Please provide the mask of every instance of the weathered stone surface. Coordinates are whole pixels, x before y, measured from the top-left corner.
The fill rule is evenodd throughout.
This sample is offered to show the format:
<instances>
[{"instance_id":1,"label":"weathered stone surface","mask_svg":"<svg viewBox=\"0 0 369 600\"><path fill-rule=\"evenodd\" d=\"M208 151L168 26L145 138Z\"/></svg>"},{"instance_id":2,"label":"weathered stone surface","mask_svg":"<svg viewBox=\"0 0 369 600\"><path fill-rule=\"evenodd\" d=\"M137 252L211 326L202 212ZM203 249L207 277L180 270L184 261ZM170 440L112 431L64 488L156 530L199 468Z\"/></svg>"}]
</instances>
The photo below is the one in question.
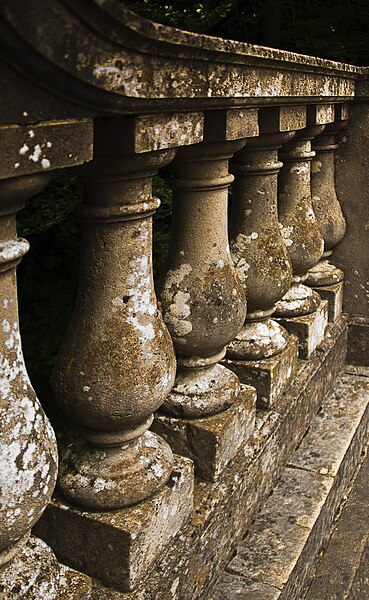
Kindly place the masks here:
<instances>
[{"instance_id":1,"label":"weathered stone surface","mask_svg":"<svg viewBox=\"0 0 369 600\"><path fill-rule=\"evenodd\" d=\"M3 149L0 164L0 179L10 178L45 171L76 166L91 160L93 151L93 130L92 121L88 120L74 121L68 122L37 123L26 126L15 125L7 127L1 126L0 144Z\"/></svg>"},{"instance_id":2,"label":"weathered stone surface","mask_svg":"<svg viewBox=\"0 0 369 600\"><path fill-rule=\"evenodd\" d=\"M270 358L256 361L236 360L226 358L221 362L236 373L242 383L252 385L257 390L257 400L258 406L265 407L276 407L281 394L286 392L288 386L296 374L298 363L298 339L293 335L289 337L286 347L278 354Z\"/></svg>"},{"instance_id":3,"label":"weathered stone surface","mask_svg":"<svg viewBox=\"0 0 369 600\"><path fill-rule=\"evenodd\" d=\"M369 403L369 379L348 374L341 377L329 399L323 406L309 428L309 432L289 462L289 466L310 471L316 474L328 475L332 477L336 476L341 465L342 457L349 449L355 435L361 437L360 444L364 446L369 425L364 421L360 427L364 415Z\"/></svg>"},{"instance_id":4,"label":"weathered stone surface","mask_svg":"<svg viewBox=\"0 0 369 600\"><path fill-rule=\"evenodd\" d=\"M324 241L312 206L311 189L311 173L310 162L315 155L311 148L311 141L315 135L321 132L324 126L316 125L297 131L294 138L283 146L280 157L283 162L283 166L279 173L279 219L282 226L282 233L291 259L294 277L301 277L320 260L324 247Z\"/></svg>"},{"instance_id":5,"label":"weathered stone surface","mask_svg":"<svg viewBox=\"0 0 369 600\"><path fill-rule=\"evenodd\" d=\"M326 300L322 300L320 305L315 312L300 317L280 318L277 320L286 328L289 333L297 336L299 341L299 357L303 359L309 358L310 356L321 343L324 338L325 332L328 322L328 303Z\"/></svg>"},{"instance_id":6,"label":"weathered stone surface","mask_svg":"<svg viewBox=\"0 0 369 600\"><path fill-rule=\"evenodd\" d=\"M191 513L193 498L193 469L191 461L176 456L174 468L168 482L156 495L135 506L112 512L84 512L73 506L67 505L57 494L36 526L36 533L51 545L60 561L94 577L117 589L128 591L138 583L167 546L171 547L172 539Z\"/></svg>"},{"instance_id":7,"label":"weathered stone surface","mask_svg":"<svg viewBox=\"0 0 369 600\"><path fill-rule=\"evenodd\" d=\"M262 584L279 589L278 599L288 600L300 598L311 576L318 551L327 537L341 499L359 462L363 449L368 442L369 430L369 382L367 378L344 375L337 388L324 403L322 409L314 419L307 434L294 454L276 487L257 517L248 534L238 547L236 557L228 564L226 577L221 577L219 585L227 597L227 589L232 590L244 577L247 583L250 579L256 584ZM244 600L255 597L245 591ZM254 598L264 600L261 593ZM325 597L318 594L316 598Z\"/></svg>"},{"instance_id":8,"label":"weathered stone surface","mask_svg":"<svg viewBox=\"0 0 369 600\"><path fill-rule=\"evenodd\" d=\"M340 200L347 223L347 230L343 239L335 249L331 260L345 272L344 310L351 315L369 317L369 263L367 259L369 248L368 234L369 220L369 189L367 185L367 158L369 149L367 132L369 124L368 103L359 103L350 109L350 118L344 132L338 137L339 147L336 152L335 176L337 195Z\"/></svg>"},{"instance_id":9,"label":"weathered stone surface","mask_svg":"<svg viewBox=\"0 0 369 600\"><path fill-rule=\"evenodd\" d=\"M268 318L273 312L275 302L281 299L290 287L292 280L292 268L287 249L283 240L278 220L277 199L278 172L282 165L278 158L278 148L287 140L293 138L294 132L279 133L281 116L274 108L260 114L260 129L275 127L274 133L262 134L256 138L249 140L245 147L236 154L231 162L230 169L235 175L235 181L232 188L232 209L230 249L237 273L247 295L248 311L244 328L227 348L229 358L256 360L267 358L279 353L285 347L288 337L287 333L274 321ZM263 122L264 115L267 122Z\"/></svg>"},{"instance_id":10,"label":"weathered stone surface","mask_svg":"<svg viewBox=\"0 0 369 600\"><path fill-rule=\"evenodd\" d=\"M152 196L152 176L173 158L175 152L171 149L139 154L101 155L96 145L96 157L82 170L86 201L79 206L78 213L83 222L81 244L81 269L75 308L54 366L52 382L57 402L79 428L78 432L83 439L70 445L61 459L59 481L60 490L69 501L92 510L115 509L134 504L151 496L169 479L173 460L169 445L153 435L145 433L152 421L153 413L164 401L173 386L176 366L172 342L157 305L152 272L152 215L161 202Z\"/></svg>"},{"instance_id":11,"label":"weathered stone surface","mask_svg":"<svg viewBox=\"0 0 369 600\"><path fill-rule=\"evenodd\" d=\"M353 488L342 508L330 539L325 545L306 596L306 600L340 600L344 598L360 600L368 597L367 588L363 591L359 583L361 570L365 576L367 585L368 563L367 559L368 527L369 511L367 497L369 482L369 455L367 455L363 462L356 479L353 483Z\"/></svg>"},{"instance_id":12,"label":"weathered stone surface","mask_svg":"<svg viewBox=\"0 0 369 600\"><path fill-rule=\"evenodd\" d=\"M142 579L139 590L123 597L132 600L165 600L169 598L202 600L207 597L211 585L219 575L219 570L225 566L234 545L241 539L248 528L261 501L267 497L280 474L284 464L310 424L311 420L318 410L326 394L331 391L338 373L343 369L347 340L346 320L342 318L335 324L329 326L330 337L326 336L319 351L308 360L301 363L298 374L285 395L279 411L259 411L253 444L241 450L214 484L200 483L195 485L195 505L191 518L171 544L162 551L155 567ZM101 588L96 587L95 598L104 598Z\"/></svg>"},{"instance_id":13,"label":"weathered stone surface","mask_svg":"<svg viewBox=\"0 0 369 600\"><path fill-rule=\"evenodd\" d=\"M92 582L91 578L70 568L60 564L59 586L58 591L58 600L87 600L88 594L92 588Z\"/></svg>"},{"instance_id":14,"label":"weathered stone surface","mask_svg":"<svg viewBox=\"0 0 369 600\"><path fill-rule=\"evenodd\" d=\"M343 271L331 263L327 260L321 259L318 264L313 267L309 270L307 279L305 281L306 284L313 287L328 286L336 284L343 281L344 277ZM329 251L323 255L329 255Z\"/></svg>"},{"instance_id":15,"label":"weathered stone surface","mask_svg":"<svg viewBox=\"0 0 369 600\"><path fill-rule=\"evenodd\" d=\"M189 420L172 417L156 413L153 424L151 428L167 441L175 453L192 458L195 468L195 474L201 479L208 481L215 481L228 463L236 454L240 448L247 443L254 430L255 422L255 413L256 393L254 389L249 386L242 386L237 400L230 408L216 415L202 419Z\"/></svg>"},{"instance_id":16,"label":"weathered stone surface","mask_svg":"<svg viewBox=\"0 0 369 600\"><path fill-rule=\"evenodd\" d=\"M328 301L328 318L329 322L333 322L340 317L343 311L344 284L345 283L341 282L334 285L317 287L315 289L319 294L322 299Z\"/></svg>"},{"instance_id":17,"label":"weathered stone surface","mask_svg":"<svg viewBox=\"0 0 369 600\"><path fill-rule=\"evenodd\" d=\"M249 579L225 572L221 577L215 588L211 590L210 594L207 598L207 600L277 600L280 594L280 590Z\"/></svg>"},{"instance_id":18,"label":"weathered stone surface","mask_svg":"<svg viewBox=\"0 0 369 600\"><path fill-rule=\"evenodd\" d=\"M369 317L351 317L349 321L348 336L348 345L347 362L358 365L369 366Z\"/></svg>"},{"instance_id":19,"label":"weathered stone surface","mask_svg":"<svg viewBox=\"0 0 369 600\"><path fill-rule=\"evenodd\" d=\"M310 314L317 310L321 303L321 300L317 292L316 292L307 286L297 282L298 276L294 277L295 282L281 300L276 303L275 308L274 317L286 318L297 317Z\"/></svg>"},{"instance_id":20,"label":"weathered stone surface","mask_svg":"<svg viewBox=\"0 0 369 600\"><path fill-rule=\"evenodd\" d=\"M228 110L210 111L206 113L205 122L205 133L204 138L206 142L217 142L228 141L253 137L258 136L259 132L258 119L258 113L257 109L244 109L237 108Z\"/></svg>"},{"instance_id":21,"label":"weathered stone surface","mask_svg":"<svg viewBox=\"0 0 369 600\"><path fill-rule=\"evenodd\" d=\"M317 475L298 469L286 468L281 478L270 497L262 508L244 541L238 547L236 556L227 567L228 572L243 575L255 581L275 587L281 590L288 580L292 570L306 543L310 532L318 517L325 500L332 486L332 478Z\"/></svg>"},{"instance_id":22,"label":"weathered stone surface","mask_svg":"<svg viewBox=\"0 0 369 600\"><path fill-rule=\"evenodd\" d=\"M130 117L95 119L94 124L94 137L96 152L103 154L142 153L198 143L202 141L204 134L204 113L185 112L166 115L141 115Z\"/></svg>"},{"instance_id":23,"label":"weathered stone surface","mask_svg":"<svg viewBox=\"0 0 369 600\"><path fill-rule=\"evenodd\" d=\"M365 69L283 51L258 47L230 40L222 40L177 30L142 19L124 7L121 3L101 2L92 11L85 11L80 7L71 9L64 2L51 2L44 5L41 13L37 13L38 4L31 0L30 8L40 20L32 19L15 3L7 4L1 9L2 23L0 39L17 38L22 40L22 61L18 60L11 44L3 44L2 49L6 62L15 62L22 75L32 79L58 96L63 96L80 107L87 107L91 111L115 114L125 112L158 112L166 106L174 110L185 107L191 98L192 110L217 106L234 107L235 99L238 105L250 105L250 98L259 102L280 104L282 98L320 100L342 96L346 99L353 98L355 93L355 79L365 78ZM19 114L6 103L6 116L14 121ZM34 36L35 27L42 30L42 35ZM40 22L48 26L41 28ZM45 59L49 68L45 70Z\"/></svg>"},{"instance_id":24,"label":"weathered stone surface","mask_svg":"<svg viewBox=\"0 0 369 600\"><path fill-rule=\"evenodd\" d=\"M59 600L59 588L60 566L53 553L44 542L32 536L11 561L0 568L0 594L1 600L22 600L26 598L28 600Z\"/></svg>"},{"instance_id":25,"label":"weathered stone surface","mask_svg":"<svg viewBox=\"0 0 369 600\"><path fill-rule=\"evenodd\" d=\"M172 175L168 181L173 189L173 210L170 245L168 257L168 269L162 281L160 297L164 319L172 337L178 360L177 376L173 388L161 410L176 417L191 418L201 418L218 413L227 408L236 400L240 384L234 374L217 364L224 355L225 347L241 329L246 317L246 300L244 290L235 271L228 245L228 188L234 177L229 174L228 159L245 144L246 139L232 141L210 142L180 148L171 168Z\"/></svg>"}]
</instances>

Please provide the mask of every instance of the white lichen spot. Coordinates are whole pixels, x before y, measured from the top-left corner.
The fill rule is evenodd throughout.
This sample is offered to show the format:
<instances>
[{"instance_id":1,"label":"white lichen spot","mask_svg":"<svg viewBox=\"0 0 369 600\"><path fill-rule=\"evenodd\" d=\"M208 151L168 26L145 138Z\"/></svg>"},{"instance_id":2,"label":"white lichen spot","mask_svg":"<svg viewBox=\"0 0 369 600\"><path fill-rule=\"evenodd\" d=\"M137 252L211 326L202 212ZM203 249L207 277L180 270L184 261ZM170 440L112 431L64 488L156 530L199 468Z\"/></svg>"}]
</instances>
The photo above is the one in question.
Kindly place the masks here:
<instances>
[{"instance_id":1,"label":"white lichen spot","mask_svg":"<svg viewBox=\"0 0 369 600\"><path fill-rule=\"evenodd\" d=\"M11 327L9 321L6 319L5 318L2 322L2 330L4 333L8 333L11 329Z\"/></svg>"},{"instance_id":2,"label":"white lichen spot","mask_svg":"<svg viewBox=\"0 0 369 600\"><path fill-rule=\"evenodd\" d=\"M0 243L0 261L7 261L14 260L24 255L29 249L29 245L27 241L19 239L20 240L9 240L5 242Z\"/></svg>"},{"instance_id":3,"label":"white lichen spot","mask_svg":"<svg viewBox=\"0 0 369 600\"><path fill-rule=\"evenodd\" d=\"M47 141L46 146L47 148L51 148L52 147L52 143L49 141Z\"/></svg>"},{"instance_id":4,"label":"white lichen spot","mask_svg":"<svg viewBox=\"0 0 369 600\"><path fill-rule=\"evenodd\" d=\"M98 492L108 490L112 490L110 489L114 488L114 483L111 481L105 480L101 478L96 478L93 484L94 490Z\"/></svg>"},{"instance_id":5,"label":"white lichen spot","mask_svg":"<svg viewBox=\"0 0 369 600\"><path fill-rule=\"evenodd\" d=\"M20 167L20 163L16 162L14 165L15 170L16 169Z\"/></svg>"},{"instance_id":6,"label":"white lichen spot","mask_svg":"<svg viewBox=\"0 0 369 600\"><path fill-rule=\"evenodd\" d=\"M21 155L25 155L28 151L29 150L29 146L26 144L24 144L19 150L19 154Z\"/></svg>"},{"instance_id":7,"label":"white lichen spot","mask_svg":"<svg viewBox=\"0 0 369 600\"><path fill-rule=\"evenodd\" d=\"M36 163L36 161L37 163L42 155L42 150L39 144L36 144L32 153L32 154L29 155L28 159Z\"/></svg>"},{"instance_id":8,"label":"white lichen spot","mask_svg":"<svg viewBox=\"0 0 369 600\"><path fill-rule=\"evenodd\" d=\"M175 598L177 590L179 583L179 578L176 578L173 582L170 589L170 592L173 598Z\"/></svg>"},{"instance_id":9,"label":"white lichen spot","mask_svg":"<svg viewBox=\"0 0 369 600\"><path fill-rule=\"evenodd\" d=\"M91 388L89 386L85 385L83 388L84 393L85 392L89 392Z\"/></svg>"},{"instance_id":10,"label":"white lichen spot","mask_svg":"<svg viewBox=\"0 0 369 600\"><path fill-rule=\"evenodd\" d=\"M282 227L281 232L286 246L288 247L292 246L293 242L292 238L291 240L291 236L293 233L293 226L285 226L287 227Z\"/></svg>"},{"instance_id":11,"label":"white lichen spot","mask_svg":"<svg viewBox=\"0 0 369 600\"><path fill-rule=\"evenodd\" d=\"M254 240L258 238L259 236L257 232L252 232L250 236L251 240Z\"/></svg>"},{"instance_id":12,"label":"white lichen spot","mask_svg":"<svg viewBox=\"0 0 369 600\"><path fill-rule=\"evenodd\" d=\"M33 130L29 130L28 134L31 139L35 137L35 134Z\"/></svg>"},{"instance_id":13,"label":"white lichen spot","mask_svg":"<svg viewBox=\"0 0 369 600\"><path fill-rule=\"evenodd\" d=\"M50 168L51 164L49 160L47 158L43 158L41 161L41 165L43 169L47 169Z\"/></svg>"}]
</instances>

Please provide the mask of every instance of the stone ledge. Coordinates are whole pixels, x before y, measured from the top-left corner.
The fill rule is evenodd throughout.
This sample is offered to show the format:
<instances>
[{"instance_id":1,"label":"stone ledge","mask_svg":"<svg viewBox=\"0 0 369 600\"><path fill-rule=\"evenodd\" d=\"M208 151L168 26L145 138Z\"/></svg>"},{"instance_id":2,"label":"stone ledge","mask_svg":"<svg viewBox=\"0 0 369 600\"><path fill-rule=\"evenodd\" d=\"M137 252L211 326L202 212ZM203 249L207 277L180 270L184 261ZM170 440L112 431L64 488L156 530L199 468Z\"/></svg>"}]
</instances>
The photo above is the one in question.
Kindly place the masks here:
<instances>
[{"instance_id":1,"label":"stone ledge","mask_svg":"<svg viewBox=\"0 0 369 600\"><path fill-rule=\"evenodd\" d=\"M343 371L347 345L347 319L343 317L334 324L328 326L327 333L320 347L309 360L300 362L298 373L281 401L278 412L274 410L259 410L257 414L256 427L252 443L243 448L222 473L218 481L213 484L203 482L195 484L194 510L189 521L172 541L171 545L164 548L154 567L147 572L136 591L130 594L120 594L96 584L88 600L107 600L119 598L126 600L161 600L189 598L193 600L204 600L222 568L226 565L234 547L243 537L260 505L269 494L280 475L283 468L303 436L322 403L322 399L332 390L336 377Z\"/></svg>"},{"instance_id":2,"label":"stone ledge","mask_svg":"<svg viewBox=\"0 0 369 600\"><path fill-rule=\"evenodd\" d=\"M332 523L343 495L358 464L363 449L368 442L369 432L369 379L345 374L334 392L324 404L323 408L314 419L308 433L286 467L279 482L252 526L248 535L238 547L236 556L227 567L227 574L220 582L212 594L215 600L226 597L230 600L240 597L234 590L243 589L243 599L248 600L265 600L265 589L274 591L270 598L284 600L297 600L305 590L312 572L320 547L329 534Z\"/></svg>"},{"instance_id":3,"label":"stone ledge","mask_svg":"<svg viewBox=\"0 0 369 600\"><path fill-rule=\"evenodd\" d=\"M255 389L249 386L242 386L238 399L231 407L223 412L207 418L190 420L171 417L160 413L156 413L154 422L151 428L168 442L175 453L191 458L194 463L196 476L206 481L215 481L230 460L235 456L242 445L247 443L254 430L255 422L255 412L256 394Z\"/></svg>"}]
</instances>

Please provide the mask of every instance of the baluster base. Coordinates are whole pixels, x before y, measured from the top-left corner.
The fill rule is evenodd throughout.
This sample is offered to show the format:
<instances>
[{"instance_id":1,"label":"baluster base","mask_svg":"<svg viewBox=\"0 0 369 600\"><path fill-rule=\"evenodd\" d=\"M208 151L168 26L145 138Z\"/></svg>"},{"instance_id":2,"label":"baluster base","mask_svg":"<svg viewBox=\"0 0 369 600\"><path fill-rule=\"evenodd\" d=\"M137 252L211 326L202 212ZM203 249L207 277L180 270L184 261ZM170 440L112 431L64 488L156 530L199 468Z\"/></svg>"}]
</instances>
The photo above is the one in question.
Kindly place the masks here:
<instances>
[{"instance_id":1,"label":"baluster base","mask_svg":"<svg viewBox=\"0 0 369 600\"><path fill-rule=\"evenodd\" d=\"M239 360L248 360L255 361L267 359L280 353L286 346L288 342L288 333L279 323L271 319L267 319L263 321L247 321L241 331L231 343L227 346L227 358Z\"/></svg>"},{"instance_id":2,"label":"baluster base","mask_svg":"<svg viewBox=\"0 0 369 600\"><path fill-rule=\"evenodd\" d=\"M43 598L49 600L53 600L59 598L59 588L60 566L52 551L45 543L38 539L31 536L25 544L21 547L16 555L7 563L0 568L0 596L2 600L12 600L24 598L28 600L39 600Z\"/></svg>"},{"instance_id":3,"label":"baluster base","mask_svg":"<svg viewBox=\"0 0 369 600\"><path fill-rule=\"evenodd\" d=\"M295 375L298 367L298 339L294 336L289 336L286 346L280 353L272 357L262 360L252 361L231 359L227 357L223 362L225 366L235 372L242 384L252 385L257 390L257 405L264 408L268 408L275 407Z\"/></svg>"},{"instance_id":4,"label":"baluster base","mask_svg":"<svg viewBox=\"0 0 369 600\"><path fill-rule=\"evenodd\" d=\"M278 321L286 328L289 333L297 336L299 341L299 358L304 359L308 359L317 347L320 345L324 338L325 332L328 322L328 302L322 299L316 311L306 315L287 318L279 318Z\"/></svg>"},{"instance_id":5,"label":"baluster base","mask_svg":"<svg viewBox=\"0 0 369 600\"><path fill-rule=\"evenodd\" d=\"M273 315L274 317L287 318L296 317L310 314L317 310L320 304L320 297L316 292L307 286L300 283L294 283L282 299L275 304L275 311Z\"/></svg>"},{"instance_id":6,"label":"baluster base","mask_svg":"<svg viewBox=\"0 0 369 600\"><path fill-rule=\"evenodd\" d=\"M189 516L193 505L193 466L191 461L175 455L172 473L168 481L155 496L134 506L112 512L88 512L68 504L57 492L35 528L36 533L52 547L62 562L99 580L109 587L126 592L131 591L149 570Z\"/></svg>"},{"instance_id":7,"label":"baluster base","mask_svg":"<svg viewBox=\"0 0 369 600\"><path fill-rule=\"evenodd\" d=\"M60 465L59 476L59 486L63 494L69 501L92 510L111 510L133 505L155 494L165 483L169 478L173 464L173 459L171 451L167 443L153 433L147 431L137 439L122 445L110 447L106 446L96 447L82 440L76 442L67 448Z\"/></svg>"},{"instance_id":8,"label":"baluster base","mask_svg":"<svg viewBox=\"0 0 369 600\"><path fill-rule=\"evenodd\" d=\"M305 281L306 285L313 287L328 286L336 284L342 282L344 278L344 274L342 270L332 264L327 260L321 260L320 262L308 271L308 276Z\"/></svg>"},{"instance_id":9,"label":"baluster base","mask_svg":"<svg viewBox=\"0 0 369 600\"><path fill-rule=\"evenodd\" d=\"M220 414L201 419L194 420L175 418L158 412L155 416L152 428L170 444L173 452L192 459L194 463L196 476L203 480L212 482L216 481L226 465L237 453L239 449L247 443L254 430L256 395L255 389L249 386L241 386L241 390L235 403L229 408Z\"/></svg>"},{"instance_id":10,"label":"baluster base","mask_svg":"<svg viewBox=\"0 0 369 600\"><path fill-rule=\"evenodd\" d=\"M225 351L210 357L178 357L178 369L174 387L164 403L161 407L161 411L175 417L191 419L204 418L223 412L231 406L237 398L240 391L240 382L234 374L223 366L216 363L224 356Z\"/></svg>"}]
</instances>

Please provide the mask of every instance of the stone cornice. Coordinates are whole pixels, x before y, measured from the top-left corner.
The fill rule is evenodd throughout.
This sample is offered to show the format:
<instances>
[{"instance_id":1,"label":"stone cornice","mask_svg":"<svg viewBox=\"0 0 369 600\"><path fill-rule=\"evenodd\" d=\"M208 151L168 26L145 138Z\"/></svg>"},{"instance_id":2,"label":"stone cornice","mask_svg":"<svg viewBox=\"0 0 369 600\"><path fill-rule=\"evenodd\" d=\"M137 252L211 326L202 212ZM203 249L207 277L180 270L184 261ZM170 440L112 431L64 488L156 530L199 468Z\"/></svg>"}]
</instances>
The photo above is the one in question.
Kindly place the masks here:
<instances>
[{"instance_id":1,"label":"stone cornice","mask_svg":"<svg viewBox=\"0 0 369 600\"><path fill-rule=\"evenodd\" d=\"M354 98L358 79L360 89L366 89L367 69L326 60L183 31L154 23L136 15L117 0L29 0L25 3L20 0L0 4L0 45L3 58L22 74L53 93L97 114L125 114L135 112L149 112L268 104L345 101Z\"/></svg>"}]
</instances>

